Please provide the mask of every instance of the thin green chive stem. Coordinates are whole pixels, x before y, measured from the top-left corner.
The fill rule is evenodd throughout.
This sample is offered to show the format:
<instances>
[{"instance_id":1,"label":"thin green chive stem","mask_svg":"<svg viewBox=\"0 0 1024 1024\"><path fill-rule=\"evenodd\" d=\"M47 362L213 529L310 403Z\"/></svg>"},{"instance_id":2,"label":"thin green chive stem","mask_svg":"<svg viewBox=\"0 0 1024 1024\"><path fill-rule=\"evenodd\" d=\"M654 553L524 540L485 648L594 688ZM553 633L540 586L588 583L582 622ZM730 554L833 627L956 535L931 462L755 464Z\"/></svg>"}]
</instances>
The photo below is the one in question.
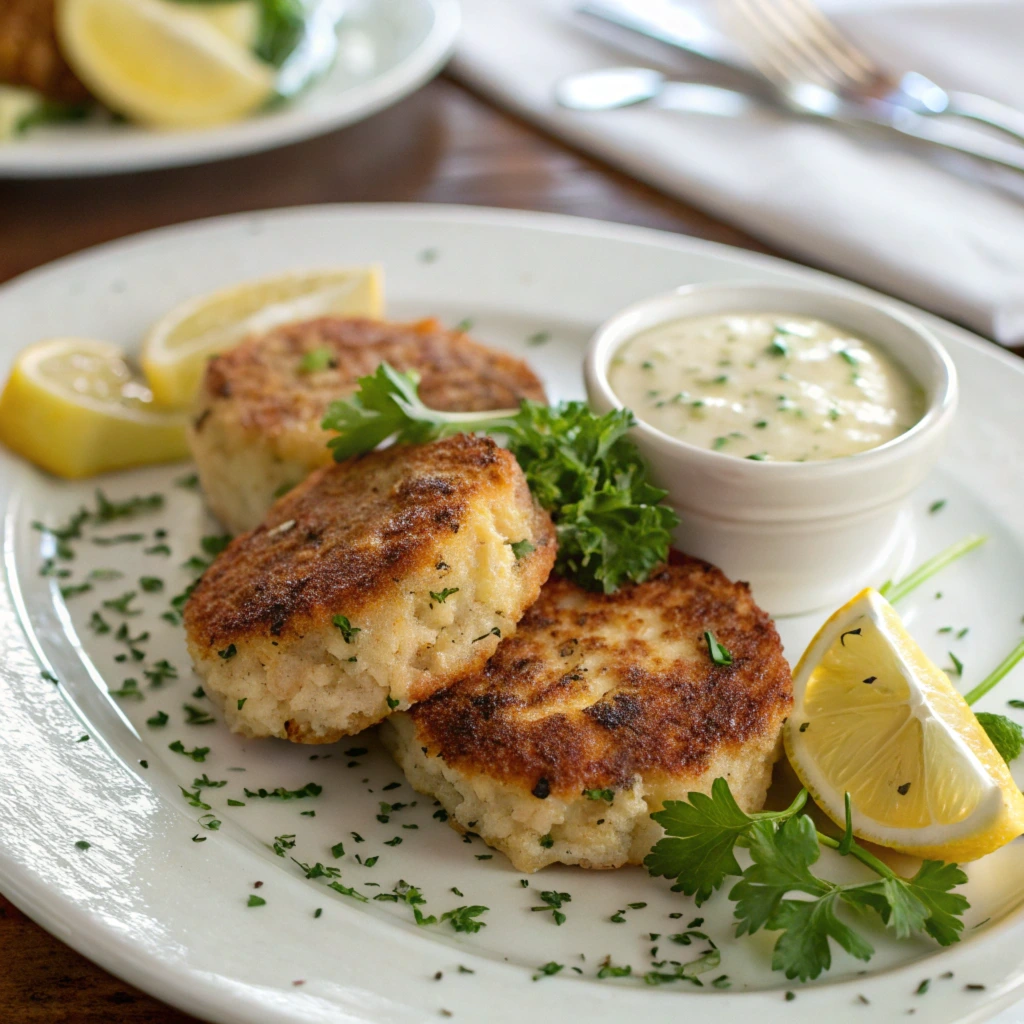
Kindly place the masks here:
<instances>
[{"instance_id":1,"label":"thin green chive stem","mask_svg":"<svg viewBox=\"0 0 1024 1024\"><path fill-rule=\"evenodd\" d=\"M985 695L999 683L1024 657L1024 640L1021 640L994 670L974 688L965 695L966 702L971 705Z\"/></svg>"},{"instance_id":2,"label":"thin green chive stem","mask_svg":"<svg viewBox=\"0 0 1024 1024\"><path fill-rule=\"evenodd\" d=\"M868 867L884 878L895 877L895 873L880 860L855 842L851 845L849 853ZM817 831L817 836L819 843L831 849L837 850L840 846L840 841Z\"/></svg>"},{"instance_id":3,"label":"thin green chive stem","mask_svg":"<svg viewBox=\"0 0 1024 1024\"><path fill-rule=\"evenodd\" d=\"M956 560L983 544L988 538L983 535L970 535L924 562L900 582L888 581L879 588L880 594L894 604L907 595L923 583Z\"/></svg>"}]
</instances>

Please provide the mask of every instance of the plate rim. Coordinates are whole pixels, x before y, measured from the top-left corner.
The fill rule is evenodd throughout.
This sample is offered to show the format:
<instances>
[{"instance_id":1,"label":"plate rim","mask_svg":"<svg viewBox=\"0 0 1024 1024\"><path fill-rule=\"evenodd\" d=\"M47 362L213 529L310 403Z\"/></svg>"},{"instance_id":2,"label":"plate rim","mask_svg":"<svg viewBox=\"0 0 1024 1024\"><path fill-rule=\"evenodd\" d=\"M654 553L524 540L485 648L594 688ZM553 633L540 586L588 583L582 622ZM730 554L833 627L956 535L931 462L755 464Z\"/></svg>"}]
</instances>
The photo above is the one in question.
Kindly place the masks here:
<instances>
[{"instance_id":1,"label":"plate rim","mask_svg":"<svg viewBox=\"0 0 1024 1024\"><path fill-rule=\"evenodd\" d=\"M209 129L166 134L144 132L131 138L144 141L142 146L123 145L119 139L110 139L109 151L87 153L66 161L11 143L0 148L0 180L57 179L98 176L199 165L285 147L329 133L372 116L416 91L439 73L453 54L461 22L460 0L416 0L431 17L431 27L408 55L386 70L339 93L337 105L326 111L309 111L293 104L285 116L272 120L253 118ZM314 91L322 85L318 81L309 87ZM147 139L157 142L152 146L144 145Z\"/></svg>"},{"instance_id":2,"label":"plate rim","mask_svg":"<svg viewBox=\"0 0 1024 1024\"><path fill-rule=\"evenodd\" d=\"M1020 359L961 326L853 282L778 257L659 229L562 214L443 204L365 203L332 203L294 208L279 208L214 216L145 231L83 249L27 271L0 284L0 302L14 289L98 256L130 251L176 233L187 234L207 227L306 218L312 222L326 213L365 220L384 217L422 223L461 223L493 228L514 227L659 246L669 251L711 256L737 264L737 270L752 266L841 289L871 295L905 308L980 353L996 359L1018 374L1024 374ZM252 1021L257 1004L237 990L225 993L223 979L211 972L202 974L190 966L141 957L129 938L100 922L91 922L87 930L75 926L88 920L65 893L57 895L41 876L6 855L0 843L0 885L11 902L57 938L119 978L184 1011L206 1019L228 1022ZM976 1009L958 1019L964 1022L983 1020L1014 1001L1024 986L1024 976L1017 976L987 993ZM998 943L1009 929L1020 929L1023 922L1019 913L996 924L970 946L941 950L926 959L936 963ZM829 996L864 982L841 978L801 990L802 1005L810 1012L812 1000L819 1010L829 1006ZM755 991L710 996L722 1005L739 999L747 1009L765 1007L773 992ZM321 1020L285 1009L262 1006L261 1020L278 1021ZM921 970L916 961L874 971L871 977L900 976Z\"/></svg>"}]
</instances>

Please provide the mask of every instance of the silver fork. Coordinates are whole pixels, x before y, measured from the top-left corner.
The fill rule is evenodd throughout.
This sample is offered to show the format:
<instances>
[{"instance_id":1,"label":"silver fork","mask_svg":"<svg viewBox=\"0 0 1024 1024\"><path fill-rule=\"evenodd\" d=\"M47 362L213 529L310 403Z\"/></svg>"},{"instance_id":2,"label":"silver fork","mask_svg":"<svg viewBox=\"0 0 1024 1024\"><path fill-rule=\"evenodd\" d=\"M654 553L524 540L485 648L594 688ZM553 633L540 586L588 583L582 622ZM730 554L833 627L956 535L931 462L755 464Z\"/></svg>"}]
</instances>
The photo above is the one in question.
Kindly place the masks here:
<instances>
[{"instance_id":1,"label":"silver fork","mask_svg":"<svg viewBox=\"0 0 1024 1024\"><path fill-rule=\"evenodd\" d=\"M926 116L942 114L970 119L1024 141L1024 113L989 98L968 92L948 91L918 72L908 72L898 77L889 74L828 19L813 0L718 0L719 9L734 35L743 44L750 60L767 78L786 86L809 84L821 86L853 101L881 102Z\"/></svg>"}]
</instances>

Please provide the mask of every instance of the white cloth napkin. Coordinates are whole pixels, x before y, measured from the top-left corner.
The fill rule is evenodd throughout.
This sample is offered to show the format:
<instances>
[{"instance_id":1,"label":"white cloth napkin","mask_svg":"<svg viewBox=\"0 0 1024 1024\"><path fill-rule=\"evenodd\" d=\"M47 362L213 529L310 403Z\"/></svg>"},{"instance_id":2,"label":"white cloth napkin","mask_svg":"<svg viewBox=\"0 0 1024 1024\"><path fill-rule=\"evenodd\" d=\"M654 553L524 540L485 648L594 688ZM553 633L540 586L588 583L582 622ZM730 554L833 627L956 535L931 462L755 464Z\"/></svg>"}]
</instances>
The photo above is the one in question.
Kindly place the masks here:
<instances>
[{"instance_id":1,"label":"white cloth napkin","mask_svg":"<svg viewBox=\"0 0 1024 1024\"><path fill-rule=\"evenodd\" d=\"M900 145L824 124L804 122L770 110L754 110L734 119L675 112L644 106L599 113L574 113L556 106L551 95L556 80L570 72L639 62L636 56L581 29L571 0L463 0L464 28L452 71L472 86L578 146L752 234L784 252L862 282L963 323L1007 345L1024 345L1024 200L949 172L942 164ZM833 0L830 10L868 52L890 69L921 71L948 88L967 89L1024 107L1024 4L1017 0L879 3L866 0ZM681 75L700 67L680 56Z\"/></svg>"}]
</instances>

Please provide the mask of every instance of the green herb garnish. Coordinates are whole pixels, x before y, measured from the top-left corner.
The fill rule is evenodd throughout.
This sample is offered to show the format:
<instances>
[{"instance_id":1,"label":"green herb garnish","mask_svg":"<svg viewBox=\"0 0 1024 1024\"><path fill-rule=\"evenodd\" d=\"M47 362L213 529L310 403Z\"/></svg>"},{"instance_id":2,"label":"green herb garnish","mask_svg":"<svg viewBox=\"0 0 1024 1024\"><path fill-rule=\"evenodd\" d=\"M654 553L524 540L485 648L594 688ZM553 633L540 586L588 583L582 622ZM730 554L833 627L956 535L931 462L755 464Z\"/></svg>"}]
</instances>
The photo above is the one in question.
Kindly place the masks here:
<instances>
[{"instance_id":1,"label":"green herb garnish","mask_svg":"<svg viewBox=\"0 0 1024 1024\"><path fill-rule=\"evenodd\" d=\"M190 704L184 704L183 708L186 714L186 719L185 724L192 725L201 725L214 724L216 720L213 716L203 709Z\"/></svg>"},{"instance_id":2,"label":"green herb garnish","mask_svg":"<svg viewBox=\"0 0 1024 1024\"><path fill-rule=\"evenodd\" d=\"M709 656L712 661L715 665L724 666L730 665L734 662L731 654L722 644L721 645L710 631L705 631L704 636Z\"/></svg>"},{"instance_id":3,"label":"green herb garnish","mask_svg":"<svg viewBox=\"0 0 1024 1024\"><path fill-rule=\"evenodd\" d=\"M283 787L278 787L272 791L262 788L255 790L244 789L244 793L247 798L276 798L284 800L299 799L318 796L322 791L322 786L312 782L296 790L288 790Z\"/></svg>"},{"instance_id":4,"label":"green herb garnish","mask_svg":"<svg viewBox=\"0 0 1024 1024\"><path fill-rule=\"evenodd\" d=\"M169 744L168 750L181 754L190 758L196 762L204 762L210 750L210 747L196 747L191 751L186 749L181 740L177 740Z\"/></svg>"},{"instance_id":5,"label":"green herb garnish","mask_svg":"<svg viewBox=\"0 0 1024 1024\"><path fill-rule=\"evenodd\" d=\"M560 909L564 903L571 902L572 897L569 893L553 891L541 891L539 897L545 905L530 908L532 912L544 912L551 911L554 923L560 927L565 921L567 916Z\"/></svg>"},{"instance_id":6,"label":"green herb garnish","mask_svg":"<svg viewBox=\"0 0 1024 1024\"><path fill-rule=\"evenodd\" d=\"M343 639L346 644L350 644L357 633L362 631L360 627L353 627L347 617L339 614L334 616L332 620L333 624L341 631Z\"/></svg>"},{"instance_id":7,"label":"green herb garnish","mask_svg":"<svg viewBox=\"0 0 1024 1024\"><path fill-rule=\"evenodd\" d=\"M474 905L472 906L462 906L443 913L441 917L441 922L448 921L456 932L476 933L486 926L485 922L476 919L490 908L484 906Z\"/></svg>"},{"instance_id":8,"label":"green herb garnish","mask_svg":"<svg viewBox=\"0 0 1024 1024\"><path fill-rule=\"evenodd\" d=\"M318 372L336 365L332 349L325 347L320 347L305 353L299 363L299 372L306 373Z\"/></svg>"},{"instance_id":9,"label":"green herb garnish","mask_svg":"<svg viewBox=\"0 0 1024 1024\"><path fill-rule=\"evenodd\" d=\"M625 581L643 581L666 557L677 515L659 502L666 494L649 483L647 467L635 446L624 435L636 423L631 412L620 409L598 417L581 401L549 407L525 400L518 410L489 413L449 413L430 409L418 398L416 378L382 363L374 374L360 379L358 392L351 398L331 403L322 425L340 435L328 443L338 461L371 450L389 438L411 443L423 443L459 433L494 432L506 435L509 449L517 459L538 502L552 513L558 533L558 571L585 587L612 593Z\"/></svg>"},{"instance_id":10,"label":"green herb garnish","mask_svg":"<svg viewBox=\"0 0 1024 1024\"><path fill-rule=\"evenodd\" d=\"M968 901L951 890L967 880L957 865L926 860L912 879L902 878L853 840L851 812L847 797L847 829L841 841L821 834L802 810L807 794L803 790L786 810L748 815L738 807L724 778L714 781L711 796L691 792L688 802L670 801L652 816L667 832L644 861L650 873L676 879L672 890L694 895L700 905L731 875L741 876L729 893L740 935L764 929L781 932L773 952L773 968L804 981L815 978L831 965L830 941L835 941L853 956L866 961L874 952L870 944L837 915L843 905L876 912L899 939L924 931L943 946L958 941ZM819 859L821 845L855 857L880 877L866 883L836 884L813 875L809 868ZM741 870L733 852L738 845L750 852L751 866ZM789 893L802 893L812 899L787 899Z\"/></svg>"},{"instance_id":11,"label":"green herb garnish","mask_svg":"<svg viewBox=\"0 0 1024 1024\"><path fill-rule=\"evenodd\" d=\"M886 581L879 589L879 593L893 604L905 597L917 587L956 560L983 544L988 539L981 535L972 535L940 552L920 565L900 582Z\"/></svg>"},{"instance_id":12,"label":"green herb garnish","mask_svg":"<svg viewBox=\"0 0 1024 1024\"><path fill-rule=\"evenodd\" d=\"M444 604L447 598L452 595L459 592L459 588L445 588L439 592L429 592L431 599L440 604Z\"/></svg>"}]
</instances>

